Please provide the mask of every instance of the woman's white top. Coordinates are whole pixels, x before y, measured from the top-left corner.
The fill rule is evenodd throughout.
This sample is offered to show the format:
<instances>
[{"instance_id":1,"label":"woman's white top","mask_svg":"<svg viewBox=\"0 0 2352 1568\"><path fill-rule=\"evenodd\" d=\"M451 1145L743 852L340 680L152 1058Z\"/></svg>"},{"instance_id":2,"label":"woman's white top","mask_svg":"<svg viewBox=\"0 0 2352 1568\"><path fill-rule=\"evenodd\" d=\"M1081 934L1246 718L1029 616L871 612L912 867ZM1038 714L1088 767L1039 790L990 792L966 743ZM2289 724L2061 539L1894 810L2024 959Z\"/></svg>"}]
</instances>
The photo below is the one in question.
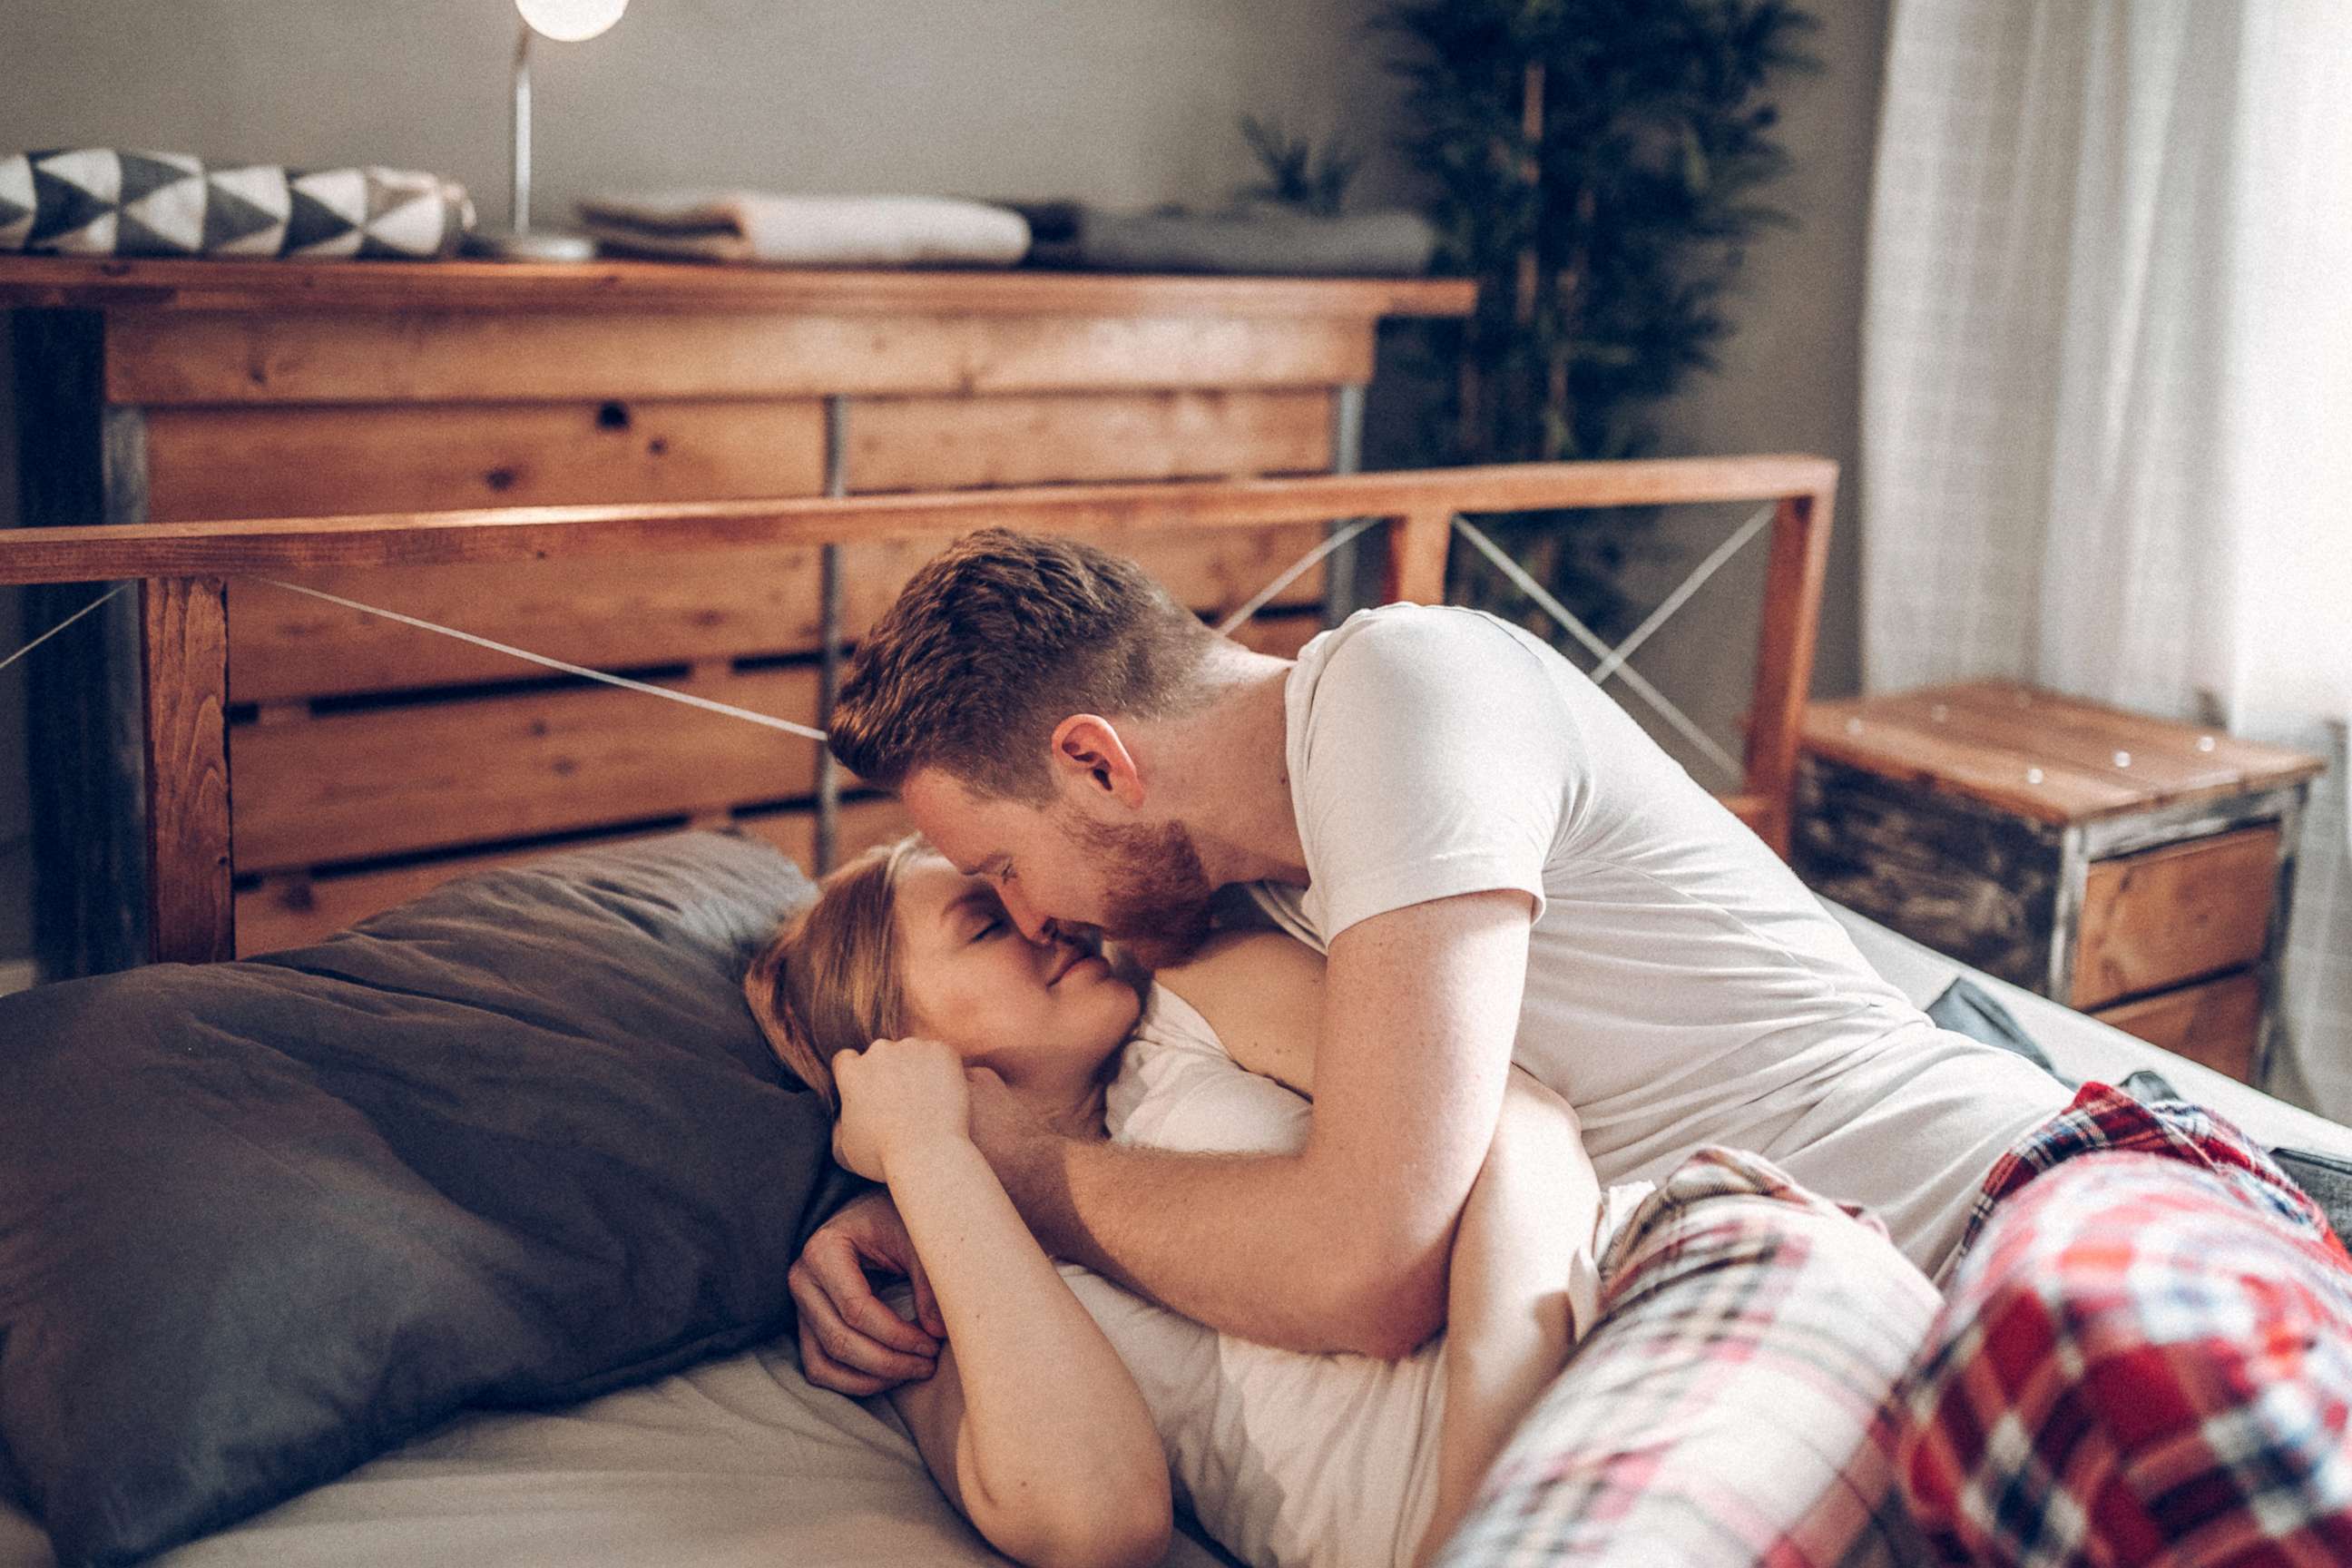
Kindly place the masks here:
<instances>
[{"instance_id":1,"label":"woman's white top","mask_svg":"<svg viewBox=\"0 0 2352 1568\"><path fill-rule=\"evenodd\" d=\"M1444 1383L1439 1340L1400 1363L1343 1353L1310 1354L1275 1349L1219 1332L1144 1300L1080 1266L1064 1264L1061 1271L1137 1380L1163 1441L1177 1488L1208 1531L1254 1568L1408 1563L1433 1508ZM1246 1072L1230 1058L1200 1012L1155 984L1107 1096L1106 1122L1114 1141L1196 1152L1293 1152L1304 1144L1310 1119L1309 1102L1275 1080ZM1609 1194L1594 1250L1649 1188L1642 1184Z\"/></svg>"}]
</instances>

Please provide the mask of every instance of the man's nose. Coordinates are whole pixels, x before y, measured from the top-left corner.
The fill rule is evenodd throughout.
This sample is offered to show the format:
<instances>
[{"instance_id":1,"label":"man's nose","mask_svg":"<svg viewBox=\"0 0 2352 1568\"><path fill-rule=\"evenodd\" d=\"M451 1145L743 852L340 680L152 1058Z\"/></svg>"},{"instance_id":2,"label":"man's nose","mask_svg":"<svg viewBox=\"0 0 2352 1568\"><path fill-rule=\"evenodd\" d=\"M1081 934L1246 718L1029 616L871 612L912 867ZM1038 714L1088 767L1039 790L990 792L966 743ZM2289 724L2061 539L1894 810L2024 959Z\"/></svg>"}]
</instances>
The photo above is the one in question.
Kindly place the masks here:
<instances>
[{"instance_id":1,"label":"man's nose","mask_svg":"<svg viewBox=\"0 0 2352 1568\"><path fill-rule=\"evenodd\" d=\"M1054 940L1055 933L1054 922L1012 889L1000 889L1000 897L1007 913L1026 940L1034 943L1043 943Z\"/></svg>"}]
</instances>

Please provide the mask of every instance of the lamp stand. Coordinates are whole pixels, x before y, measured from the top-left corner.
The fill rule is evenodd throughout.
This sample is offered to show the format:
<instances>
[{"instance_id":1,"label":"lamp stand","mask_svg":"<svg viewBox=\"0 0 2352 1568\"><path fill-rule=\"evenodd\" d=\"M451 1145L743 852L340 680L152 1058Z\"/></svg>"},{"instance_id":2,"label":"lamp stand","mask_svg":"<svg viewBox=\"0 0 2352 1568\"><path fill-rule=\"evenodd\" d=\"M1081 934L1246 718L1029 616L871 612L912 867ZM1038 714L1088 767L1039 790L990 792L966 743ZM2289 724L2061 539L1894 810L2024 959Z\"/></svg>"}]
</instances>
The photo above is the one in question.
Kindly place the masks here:
<instances>
[{"instance_id":1,"label":"lamp stand","mask_svg":"<svg viewBox=\"0 0 2352 1568\"><path fill-rule=\"evenodd\" d=\"M469 248L478 254L501 259L559 262L583 262L595 257L595 243L589 237L561 230L533 230L530 226L531 169L531 100L530 55L532 30L527 22L520 26L512 67L510 197L509 226L503 230L478 231L469 237Z\"/></svg>"}]
</instances>

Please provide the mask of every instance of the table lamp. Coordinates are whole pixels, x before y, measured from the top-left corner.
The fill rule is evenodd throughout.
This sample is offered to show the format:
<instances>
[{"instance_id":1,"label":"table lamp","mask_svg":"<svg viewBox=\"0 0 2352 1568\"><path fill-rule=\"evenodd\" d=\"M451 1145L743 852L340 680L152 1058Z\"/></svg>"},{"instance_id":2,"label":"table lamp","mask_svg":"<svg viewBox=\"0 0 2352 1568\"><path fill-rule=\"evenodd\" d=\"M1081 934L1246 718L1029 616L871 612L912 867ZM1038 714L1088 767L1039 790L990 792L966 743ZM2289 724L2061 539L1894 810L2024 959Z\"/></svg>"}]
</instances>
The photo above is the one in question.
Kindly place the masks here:
<instances>
[{"instance_id":1,"label":"table lamp","mask_svg":"<svg viewBox=\"0 0 2352 1568\"><path fill-rule=\"evenodd\" d=\"M474 236L475 249L500 258L550 261L581 261L594 256L594 241L583 235L559 230L531 228L531 117L530 53L534 33L558 42L583 42L603 34L620 19L628 0L515 0L521 20L513 60L511 127L512 154L509 227Z\"/></svg>"}]
</instances>

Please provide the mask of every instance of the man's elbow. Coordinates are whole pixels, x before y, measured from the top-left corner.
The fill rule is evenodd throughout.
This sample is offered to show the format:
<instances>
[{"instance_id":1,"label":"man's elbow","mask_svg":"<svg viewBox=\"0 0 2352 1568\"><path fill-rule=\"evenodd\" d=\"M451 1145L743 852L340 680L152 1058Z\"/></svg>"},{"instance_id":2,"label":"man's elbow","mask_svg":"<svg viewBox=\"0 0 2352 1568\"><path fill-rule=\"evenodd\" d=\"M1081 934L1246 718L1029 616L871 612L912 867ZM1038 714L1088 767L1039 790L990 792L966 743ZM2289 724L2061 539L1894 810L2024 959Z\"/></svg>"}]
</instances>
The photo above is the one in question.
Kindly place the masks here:
<instances>
[{"instance_id":1,"label":"man's elbow","mask_svg":"<svg viewBox=\"0 0 2352 1568\"><path fill-rule=\"evenodd\" d=\"M1400 1360L1410 1355L1444 1329L1445 1318L1444 1258L1442 1251L1433 1261L1368 1248L1346 1268L1332 1271L1334 1288L1326 1302L1326 1318L1336 1348L1385 1360Z\"/></svg>"}]
</instances>

